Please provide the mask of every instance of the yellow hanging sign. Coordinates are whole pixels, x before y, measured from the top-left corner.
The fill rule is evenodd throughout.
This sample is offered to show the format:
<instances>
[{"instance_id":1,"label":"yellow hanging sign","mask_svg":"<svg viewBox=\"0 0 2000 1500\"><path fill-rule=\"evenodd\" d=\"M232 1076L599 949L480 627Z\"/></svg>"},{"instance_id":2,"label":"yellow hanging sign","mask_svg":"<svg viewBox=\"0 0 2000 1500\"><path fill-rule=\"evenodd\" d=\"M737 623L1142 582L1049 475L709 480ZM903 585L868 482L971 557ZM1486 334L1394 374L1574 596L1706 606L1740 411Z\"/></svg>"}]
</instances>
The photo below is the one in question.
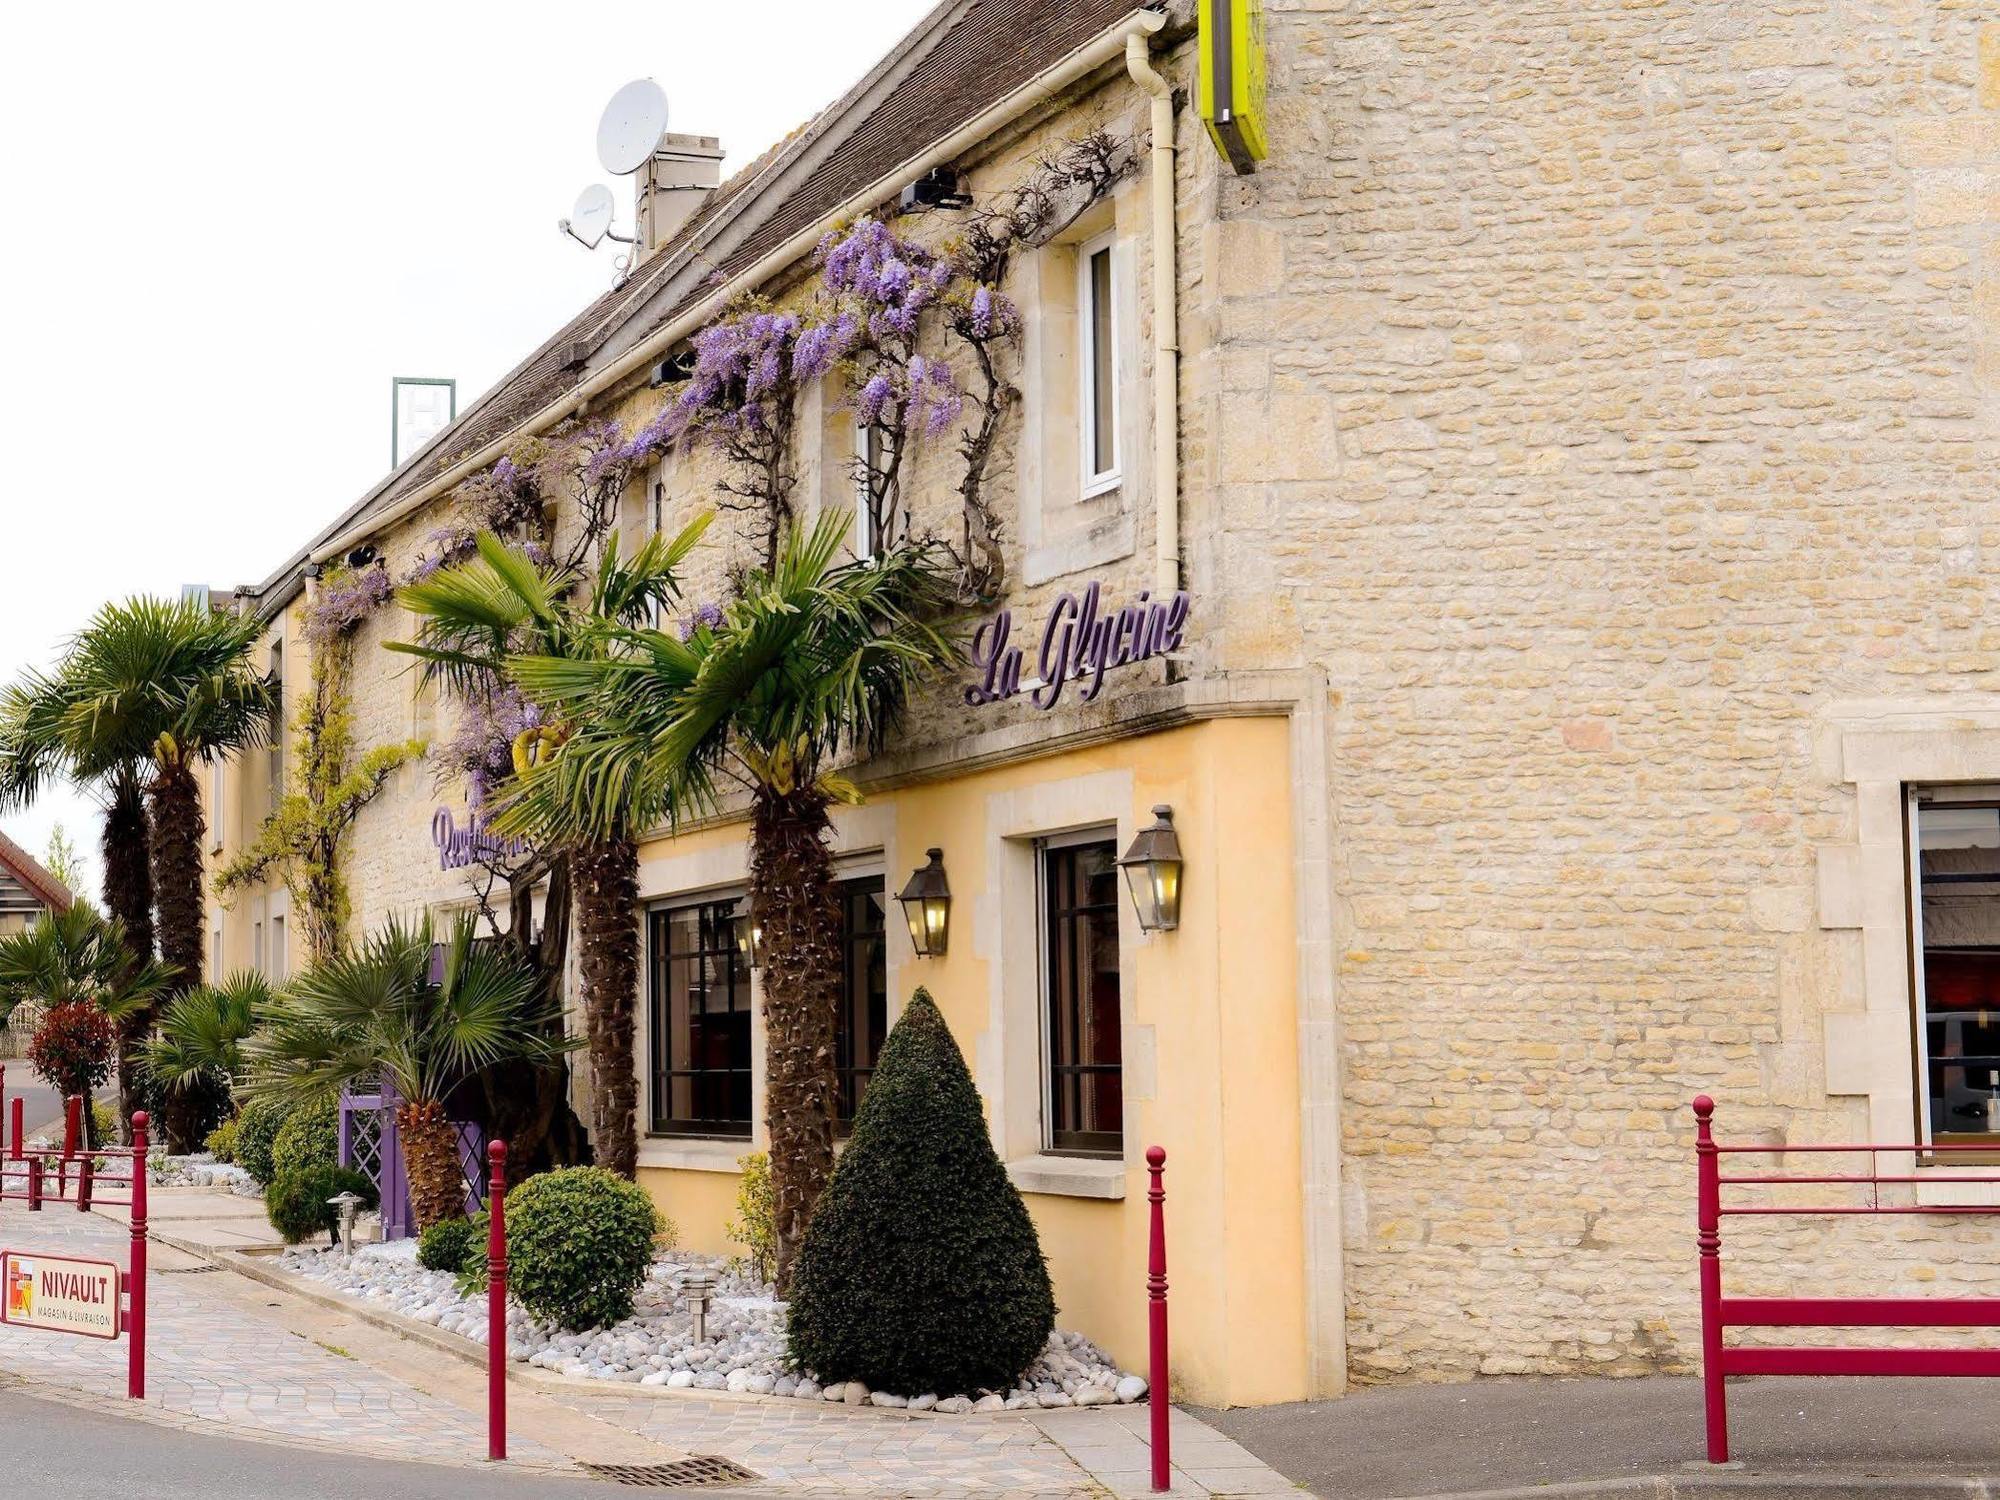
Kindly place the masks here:
<instances>
[{"instance_id":1,"label":"yellow hanging sign","mask_svg":"<svg viewBox=\"0 0 2000 1500\"><path fill-rule=\"evenodd\" d=\"M1265 117L1266 59L1262 0L1199 0L1199 109L1212 139L1239 174L1250 174L1268 154Z\"/></svg>"}]
</instances>

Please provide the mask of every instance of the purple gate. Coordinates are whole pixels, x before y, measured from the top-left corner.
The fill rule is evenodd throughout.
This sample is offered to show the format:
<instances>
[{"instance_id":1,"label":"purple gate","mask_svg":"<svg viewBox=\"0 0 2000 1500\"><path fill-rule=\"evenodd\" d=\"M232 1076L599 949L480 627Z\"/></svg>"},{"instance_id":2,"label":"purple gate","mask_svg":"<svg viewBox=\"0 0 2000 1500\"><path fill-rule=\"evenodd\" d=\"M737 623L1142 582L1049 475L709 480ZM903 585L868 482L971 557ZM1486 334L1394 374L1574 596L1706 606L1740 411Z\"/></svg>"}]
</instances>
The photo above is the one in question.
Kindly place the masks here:
<instances>
[{"instance_id":1,"label":"purple gate","mask_svg":"<svg viewBox=\"0 0 2000 1500\"><path fill-rule=\"evenodd\" d=\"M342 1091L339 1115L339 1158L341 1165L362 1172L375 1184L380 1198L383 1240L406 1239L413 1231L407 1175L395 1118L399 1095L385 1079L373 1083L353 1085ZM460 1172L465 1183L468 1213L479 1211L484 1202L484 1134L477 1122L453 1121L458 1139Z\"/></svg>"}]
</instances>

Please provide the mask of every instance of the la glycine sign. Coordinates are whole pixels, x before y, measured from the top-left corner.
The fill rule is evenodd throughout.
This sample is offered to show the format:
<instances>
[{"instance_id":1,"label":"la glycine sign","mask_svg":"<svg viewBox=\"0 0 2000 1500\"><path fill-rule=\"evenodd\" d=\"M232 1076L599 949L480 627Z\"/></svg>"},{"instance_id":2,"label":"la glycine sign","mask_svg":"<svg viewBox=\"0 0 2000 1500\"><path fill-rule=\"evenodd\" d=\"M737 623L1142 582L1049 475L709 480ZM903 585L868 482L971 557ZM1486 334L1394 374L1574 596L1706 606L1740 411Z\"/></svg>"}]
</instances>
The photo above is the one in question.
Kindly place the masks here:
<instances>
[{"instance_id":1,"label":"la glycine sign","mask_svg":"<svg viewBox=\"0 0 2000 1500\"><path fill-rule=\"evenodd\" d=\"M1043 711L1055 707L1069 682L1088 679L1079 696L1089 703L1101 692L1106 671L1180 650L1191 601L1185 589L1159 601L1142 589L1135 601L1110 611L1103 607L1101 585L1093 580L1079 593L1064 592L1056 599L1044 626L1035 658L1037 678L1027 684L1032 704ZM1023 690L1024 651L1012 642L1013 610L1003 608L975 631L970 660L981 676L963 691L966 703L980 707L1012 697Z\"/></svg>"},{"instance_id":2,"label":"la glycine sign","mask_svg":"<svg viewBox=\"0 0 2000 1500\"><path fill-rule=\"evenodd\" d=\"M463 868L476 864L524 858L531 851L526 839L502 837L490 831L475 812L468 814L464 826L460 825L449 808L438 807L432 819L432 832L442 871Z\"/></svg>"}]
</instances>

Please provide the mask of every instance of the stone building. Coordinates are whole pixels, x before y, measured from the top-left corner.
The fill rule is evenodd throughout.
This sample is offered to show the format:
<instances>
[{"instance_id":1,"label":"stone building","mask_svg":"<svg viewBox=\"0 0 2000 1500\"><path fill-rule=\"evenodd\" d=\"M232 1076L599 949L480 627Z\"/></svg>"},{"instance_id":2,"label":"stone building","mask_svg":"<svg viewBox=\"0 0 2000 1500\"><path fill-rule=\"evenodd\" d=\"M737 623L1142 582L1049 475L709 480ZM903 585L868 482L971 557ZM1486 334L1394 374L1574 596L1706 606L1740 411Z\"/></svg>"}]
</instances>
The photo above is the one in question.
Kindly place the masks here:
<instances>
[{"instance_id":1,"label":"stone building","mask_svg":"<svg viewBox=\"0 0 2000 1500\"><path fill-rule=\"evenodd\" d=\"M2000 1144L2000 635L1982 552L2000 539L1986 496L2000 432L2000 22L1949 0L1850 6L1271 3L1263 17L1269 158L1240 176L1202 128L1194 6L948 0L848 95L724 184L700 176L710 144L688 137L633 271L256 590L278 656L296 662L315 570L355 554L401 578L460 489L524 438L577 415L643 424L686 341L738 293L799 294L820 236L945 166L977 204L1005 191L1051 151L1097 129L1132 146L1133 170L1013 271L1025 327L997 472L1009 610L1031 681L1045 629L1186 591L1177 645L1038 703L942 684L859 777L868 800L837 820L853 952L844 1060L858 1088L874 1041L918 982L935 993L973 1062L999 1145L1041 1228L1067 1323L1140 1357L1146 1145L1169 1149L1177 1385L1194 1400L1252 1403L1339 1392L1348 1381L1686 1369L1695 1352L1689 1097L1712 1092L1724 1133L1778 1144L1843 1139ZM759 1135L757 982L726 940L745 876L745 826L728 816L643 847L642 1176L696 1246L721 1250L740 1157ZM1987 1219L1943 1213L1733 1237L1735 1275L1779 1291L1802 1275L1968 1290L1995 1249ZM357 925L468 900L432 835L464 802L414 763L359 818L348 864ZM440 734L453 714L376 646L409 633L392 603L355 638L355 729L364 746ZM1113 868L1159 806L1170 807L1186 862L1178 928L1144 932ZM804 511L854 506L849 393L809 392L795 456ZM675 526L713 491L712 462L672 452L626 497L630 527ZM274 886L214 913L217 956L297 962ZM952 893L947 951L919 958L890 900L938 847ZM217 785L218 859L256 830L275 767L253 763ZM907 486L919 526L954 520L949 445L932 447ZM1916 1203L1992 1203L1933 1157L1905 1154ZM725 513L707 587L757 541ZM895 221L918 237L950 233L949 206Z\"/></svg>"}]
</instances>

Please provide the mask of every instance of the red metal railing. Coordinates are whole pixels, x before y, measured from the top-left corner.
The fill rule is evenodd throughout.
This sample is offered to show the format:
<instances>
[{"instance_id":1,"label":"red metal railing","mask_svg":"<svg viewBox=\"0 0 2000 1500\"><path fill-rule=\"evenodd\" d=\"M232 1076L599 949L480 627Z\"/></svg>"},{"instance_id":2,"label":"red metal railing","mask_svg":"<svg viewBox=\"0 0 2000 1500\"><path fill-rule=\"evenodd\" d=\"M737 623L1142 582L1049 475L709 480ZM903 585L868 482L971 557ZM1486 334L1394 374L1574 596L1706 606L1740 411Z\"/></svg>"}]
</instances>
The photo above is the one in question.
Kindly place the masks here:
<instances>
[{"instance_id":1,"label":"red metal railing","mask_svg":"<svg viewBox=\"0 0 2000 1500\"><path fill-rule=\"evenodd\" d=\"M1698 1227L1703 1379L1708 1461L1729 1461L1725 1376L1734 1375L2000 1375L2000 1349L1727 1346L1723 1335L1729 1327L2000 1327L2000 1298L1943 1298L1725 1297L1722 1290L1721 1219L1732 1216L2000 1214L2000 1205L1929 1205L1881 1202L1882 1184L1910 1185L1939 1179L1878 1171L1881 1153L1941 1157L1957 1152L1993 1150L1985 1145L1854 1144L1850 1145L1719 1145L1712 1133L1714 1102L1705 1094L1692 1101L1697 1124ZM1723 1174L1722 1156L1791 1154L1867 1155L1868 1173L1827 1172ZM1868 1187L1869 1203L1723 1204L1723 1188L1799 1186ZM1944 1182L2000 1184L2000 1175L1954 1173Z\"/></svg>"}]
</instances>

